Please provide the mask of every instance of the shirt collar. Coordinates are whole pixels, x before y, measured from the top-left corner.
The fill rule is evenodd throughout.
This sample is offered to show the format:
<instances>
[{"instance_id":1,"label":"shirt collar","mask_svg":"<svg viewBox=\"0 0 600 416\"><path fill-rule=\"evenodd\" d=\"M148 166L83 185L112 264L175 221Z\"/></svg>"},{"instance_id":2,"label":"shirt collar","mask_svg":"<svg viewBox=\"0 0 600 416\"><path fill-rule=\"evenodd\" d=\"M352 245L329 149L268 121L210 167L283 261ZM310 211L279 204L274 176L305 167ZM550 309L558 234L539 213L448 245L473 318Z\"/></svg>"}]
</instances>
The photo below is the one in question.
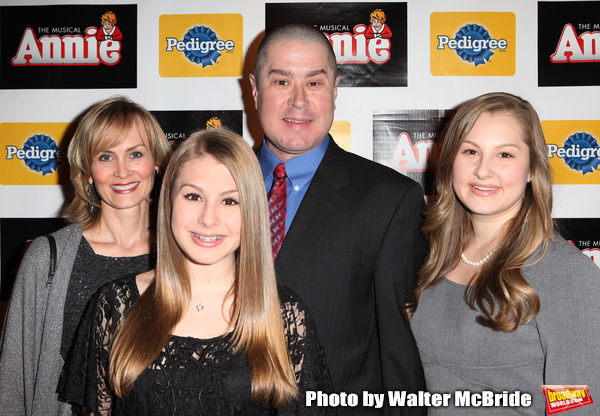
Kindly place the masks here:
<instances>
[{"instance_id":1,"label":"shirt collar","mask_svg":"<svg viewBox=\"0 0 600 416\"><path fill-rule=\"evenodd\" d=\"M302 189L306 184L310 182L322 160L329 144L329 135L327 135L320 145L307 153L292 158L285 162L285 167L287 176L293 188L297 190ZM273 170L277 164L282 163L269 148L264 139L259 160L264 178L266 184L271 185L273 178Z\"/></svg>"}]
</instances>

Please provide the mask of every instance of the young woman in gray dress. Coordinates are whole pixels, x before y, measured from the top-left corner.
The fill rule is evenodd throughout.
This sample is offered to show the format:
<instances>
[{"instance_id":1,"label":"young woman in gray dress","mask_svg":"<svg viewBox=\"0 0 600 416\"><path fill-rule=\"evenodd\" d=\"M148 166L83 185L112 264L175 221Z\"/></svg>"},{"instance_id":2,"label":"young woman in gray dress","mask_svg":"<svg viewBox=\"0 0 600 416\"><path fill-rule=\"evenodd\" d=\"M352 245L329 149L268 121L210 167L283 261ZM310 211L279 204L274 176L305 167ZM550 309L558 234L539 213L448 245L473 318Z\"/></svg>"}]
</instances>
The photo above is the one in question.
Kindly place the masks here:
<instances>
[{"instance_id":1,"label":"young woman in gray dress","mask_svg":"<svg viewBox=\"0 0 600 416\"><path fill-rule=\"evenodd\" d=\"M165 173L159 204L157 230L157 266L155 270L123 278L106 285L94 299L84 317L60 386L61 398L72 403L77 413L88 415L163 415L186 414L214 416L223 415L302 415L331 414L335 408L306 407L305 394L307 390L331 392L330 380L322 348L307 308L289 289L277 288L272 257L267 200L260 166L252 149L239 135L222 128L192 134L175 152Z\"/></svg>"},{"instance_id":2,"label":"young woman in gray dress","mask_svg":"<svg viewBox=\"0 0 600 416\"><path fill-rule=\"evenodd\" d=\"M148 271L154 264L155 241L150 198L156 175L165 167L171 149L156 119L141 106L123 97L114 97L95 105L82 118L68 149L71 179L76 194L68 209L68 220L71 224L53 234L56 244L56 272L51 284L47 286L50 257L49 240L43 236L32 241L23 259L15 282L3 331L0 361L0 413L8 415L71 415L71 407L58 401L56 389L60 373L79 320L91 295L106 283L127 273Z\"/></svg>"},{"instance_id":3,"label":"young woman in gray dress","mask_svg":"<svg viewBox=\"0 0 600 416\"><path fill-rule=\"evenodd\" d=\"M544 414L545 402L541 385L587 385L591 395L600 393L600 269L588 258L555 232L551 216L552 202L551 172L543 132L536 112L527 101L507 93L491 93L473 99L461 106L447 127L443 136L436 183L437 196L427 215L421 230L430 243L430 251L419 273L413 301L406 310L420 353L429 392L451 394L450 406L430 407L429 414L457 415L480 414ZM454 391L530 394L532 402L518 400L519 405L512 407L504 400L491 407L455 407ZM598 404L577 409L573 414L599 414Z\"/></svg>"}]
</instances>

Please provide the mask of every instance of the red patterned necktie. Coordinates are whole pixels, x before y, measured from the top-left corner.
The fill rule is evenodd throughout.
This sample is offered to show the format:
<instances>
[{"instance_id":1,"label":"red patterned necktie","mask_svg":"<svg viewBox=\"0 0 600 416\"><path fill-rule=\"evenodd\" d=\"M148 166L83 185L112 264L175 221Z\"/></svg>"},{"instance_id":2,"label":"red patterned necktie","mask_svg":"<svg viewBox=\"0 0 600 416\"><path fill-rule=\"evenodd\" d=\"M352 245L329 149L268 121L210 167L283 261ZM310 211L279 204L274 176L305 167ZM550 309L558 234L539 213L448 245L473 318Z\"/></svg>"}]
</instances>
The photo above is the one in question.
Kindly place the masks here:
<instances>
[{"instance_id":1,"label":"red patterned necktie","mask_svg":"<svg viewBox=\"0 0 600 416\"><path fill-rule=\"evenodd\" d=\"M273 172L273 183L268 195L271 233L272 240L273 260L276 259L283 241L285 234L286 208L287 202L287 191L285 167L283 163L279 163L275 168Z\"/></svg>"}]
</instances>

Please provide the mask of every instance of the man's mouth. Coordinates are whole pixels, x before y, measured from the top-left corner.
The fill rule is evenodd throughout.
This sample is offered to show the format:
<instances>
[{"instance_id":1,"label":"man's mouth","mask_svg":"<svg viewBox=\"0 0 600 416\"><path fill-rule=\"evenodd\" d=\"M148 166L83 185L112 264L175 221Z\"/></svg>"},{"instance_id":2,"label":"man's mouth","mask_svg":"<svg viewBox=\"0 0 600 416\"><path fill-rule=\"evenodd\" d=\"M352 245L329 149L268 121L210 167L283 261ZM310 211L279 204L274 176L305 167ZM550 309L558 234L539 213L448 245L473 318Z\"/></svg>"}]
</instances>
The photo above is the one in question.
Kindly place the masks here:
<instances>
[{"instance_id":1,"label":"man's mouth","mask_svg":"<svg viewBox=\"0 0 600 416\"><path fill-rule=\"evenodd\" d=\"M309 120L299 120L284 118L284 121L296 124L303 124L308 123L311 121Z\"/></svg>"}]
</instances>

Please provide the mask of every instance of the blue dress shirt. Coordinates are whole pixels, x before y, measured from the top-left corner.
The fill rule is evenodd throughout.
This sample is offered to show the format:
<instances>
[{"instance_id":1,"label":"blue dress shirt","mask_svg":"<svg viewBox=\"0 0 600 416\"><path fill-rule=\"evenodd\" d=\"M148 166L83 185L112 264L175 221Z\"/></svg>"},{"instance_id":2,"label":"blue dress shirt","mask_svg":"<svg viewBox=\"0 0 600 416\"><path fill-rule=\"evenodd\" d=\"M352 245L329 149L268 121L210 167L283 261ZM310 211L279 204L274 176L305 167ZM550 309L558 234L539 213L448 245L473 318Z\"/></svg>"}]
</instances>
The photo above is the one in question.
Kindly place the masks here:
<instances>
[{"instance_id":1,"label":"blue dress shirt","mask_svg":"<svg viewBox=\"0 0 600 416\"><path fill-rule=\"evenodd\" d=\"M284 162L287 176L287 195L286 222L285 231L286 235L298 209L314 175L324 156L329 143L329 136L326 136L322 143L317 147L309 152ZM259 160L265 182L267 193L270 189L273 181L273 170L281 162L269 148L264 139Z\"/></svg>"}]
</instances>

